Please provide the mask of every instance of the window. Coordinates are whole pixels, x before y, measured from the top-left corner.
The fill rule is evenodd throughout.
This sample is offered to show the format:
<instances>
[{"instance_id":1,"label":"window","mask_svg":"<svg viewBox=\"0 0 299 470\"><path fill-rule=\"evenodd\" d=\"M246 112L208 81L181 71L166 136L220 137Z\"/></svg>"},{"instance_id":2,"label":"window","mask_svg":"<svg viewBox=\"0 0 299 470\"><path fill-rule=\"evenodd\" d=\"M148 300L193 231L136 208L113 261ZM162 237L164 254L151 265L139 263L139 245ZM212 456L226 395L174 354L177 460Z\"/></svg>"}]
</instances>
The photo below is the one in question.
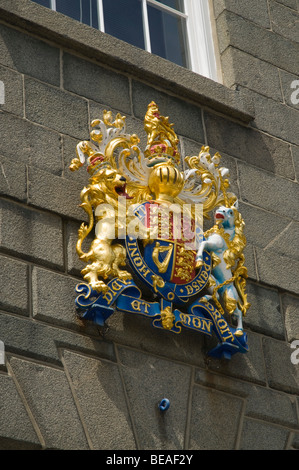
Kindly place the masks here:
<instances>
[{"instance_id":1,"label":"window","mask_svg":"<svg viewBox=\"0 0 299 470\"><path fill-rule=\"evenodd\" d=\"M208 0L33 0L35 2L59 12L129 43L210 78L217 80L217 74L210 19Z\"/></svg>"}]
</instances>

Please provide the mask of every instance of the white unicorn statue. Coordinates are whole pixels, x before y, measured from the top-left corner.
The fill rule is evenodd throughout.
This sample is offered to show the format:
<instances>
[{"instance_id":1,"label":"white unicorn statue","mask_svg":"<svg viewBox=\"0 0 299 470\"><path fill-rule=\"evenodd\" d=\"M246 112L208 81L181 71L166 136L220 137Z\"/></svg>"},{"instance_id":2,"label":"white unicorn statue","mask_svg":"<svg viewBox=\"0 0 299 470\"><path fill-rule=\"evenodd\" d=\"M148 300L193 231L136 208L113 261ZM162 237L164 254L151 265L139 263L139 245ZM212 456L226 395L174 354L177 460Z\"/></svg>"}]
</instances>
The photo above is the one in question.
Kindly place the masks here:
<instances>
[{"instance_id":1,"label":"white unicorn statue","mask_svg":"<svg viewBox=\"0 0 299 470\"><path fill-rule=\"evenodd\" d=\"M243 336L243 317L250 305L247 301L247 296L245 292L247 273L247 269L244 265L244 259L243 250L246 245L246 239L243 233L244 222L238 210L238 201L236 200L232 205L227 202L227 206L220 206L215 213L215 225L204 234L205 239L200 246L196 256L196 267L199 268L203 262L203 252L206 251L212 254L212 269L208 292L212 295L207 295L201 300L208 301L211 299L215 302L219 311L223 314L225 313L220 302L222 302L227 313L233 316L237 321L235 336Z\"/></svg>"}]
</instances>

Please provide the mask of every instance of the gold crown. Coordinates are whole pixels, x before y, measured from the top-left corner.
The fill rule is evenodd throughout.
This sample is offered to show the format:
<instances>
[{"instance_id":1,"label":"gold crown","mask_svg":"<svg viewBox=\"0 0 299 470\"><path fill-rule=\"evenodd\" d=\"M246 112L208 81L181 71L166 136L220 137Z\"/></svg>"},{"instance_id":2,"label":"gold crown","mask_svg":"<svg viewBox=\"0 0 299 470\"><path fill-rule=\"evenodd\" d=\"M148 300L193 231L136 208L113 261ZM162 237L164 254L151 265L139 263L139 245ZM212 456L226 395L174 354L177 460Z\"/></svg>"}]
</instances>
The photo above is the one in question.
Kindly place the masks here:
<instances>
[{"instance_id":1,"label":"gold crown","mask_svg":"<svg viewBox=\"0 0 299 470\"><path fill-rule=\"evenodd\" d=\"M90 140L87 140L79 142L76 149L77 158L73 159L69 168L73 171L77 170L83 165L86 159L88 162L87 170L91 176L105 166L109 165L116 166L113 154L114 150L118 147L127 148L135 148L139 141L137 135L127 135L125 131L125 117L118 113L115 120L113 122L111 111L103 111L103 120L96 119L91 122ZM144 154L148 162L147 166L152 167L158 164L165 163L179 164L180 160L180 154L178 150L178 146L179 140L173 129L173 125L168 122L168 117L161 116L156 103L152 101L149 105L144 120L144 129L147 134L147 145Z\"/></svg>"}]
</instances>

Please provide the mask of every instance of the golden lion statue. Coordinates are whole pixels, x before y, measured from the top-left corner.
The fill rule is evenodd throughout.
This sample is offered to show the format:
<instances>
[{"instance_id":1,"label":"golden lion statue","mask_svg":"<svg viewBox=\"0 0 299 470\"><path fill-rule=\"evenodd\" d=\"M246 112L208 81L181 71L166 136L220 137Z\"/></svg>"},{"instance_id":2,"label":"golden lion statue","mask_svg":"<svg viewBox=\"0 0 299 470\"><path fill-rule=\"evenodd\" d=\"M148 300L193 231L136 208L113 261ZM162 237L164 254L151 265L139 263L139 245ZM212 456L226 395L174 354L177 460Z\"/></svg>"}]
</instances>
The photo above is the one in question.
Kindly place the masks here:
<instances>
[{"instance_id":1,"label":"golden lion statue","mask_svg":"<svg viewBox=\"0 0 299 470\"><path fill-rule=\"evenodd\" d=\"M81 191L81 206L87 213L89 217L89 225L81 224L78 233L78 239L76 247L77 252L81 260L89 263L81 272L85 281L89 283L92 288L98 292L106 292L109 288L99 277L106 279L109 277L117 277L123 280L132 279L132 275L128 272L119 268L126 265L126 250L120 243L112 244L117 235L115 232L116 227L115 218L119 195L129 198L126 192L126 179L115 170L108 166L102 169L90 178L90 184ZM95 238L91 244L90 249L86 254L82 249L82 243L91 231L94 225L96 221L95 232ZM95 210L95 216L94 218L93 207Z\"/></svg>"}]
</instances>

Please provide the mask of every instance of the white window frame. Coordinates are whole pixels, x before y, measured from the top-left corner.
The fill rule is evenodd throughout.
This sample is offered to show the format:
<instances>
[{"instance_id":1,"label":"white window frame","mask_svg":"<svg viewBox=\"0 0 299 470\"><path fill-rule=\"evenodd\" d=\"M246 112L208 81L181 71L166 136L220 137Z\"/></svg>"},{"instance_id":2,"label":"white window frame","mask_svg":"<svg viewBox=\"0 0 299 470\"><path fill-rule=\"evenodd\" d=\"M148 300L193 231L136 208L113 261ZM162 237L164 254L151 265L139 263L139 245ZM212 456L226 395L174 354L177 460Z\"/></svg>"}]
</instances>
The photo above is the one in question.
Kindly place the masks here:
<instances>
[{"instance_id":1,"label":"white window frame","mask_svg":"<svg viewBox=\"0 0 299 470\"><path fill-rule=\"evenodd\" d=\"M184 0L185 12L181 12L170 7L155 0L141 0L142 4L142 8L144 35L145 50L151 52L150 34L147 10L147 4L150 4L179 17L186 19L187 33L187 43L190 65L191 70L201 75L208 77L215 81L218 81L218 77L211 23L209 4L209 0ZM103 0L97 0L99 30L105 32L103 8ZM56 11L56 0L50 0L51 9Z\"/></svg>"}]
</instances>

